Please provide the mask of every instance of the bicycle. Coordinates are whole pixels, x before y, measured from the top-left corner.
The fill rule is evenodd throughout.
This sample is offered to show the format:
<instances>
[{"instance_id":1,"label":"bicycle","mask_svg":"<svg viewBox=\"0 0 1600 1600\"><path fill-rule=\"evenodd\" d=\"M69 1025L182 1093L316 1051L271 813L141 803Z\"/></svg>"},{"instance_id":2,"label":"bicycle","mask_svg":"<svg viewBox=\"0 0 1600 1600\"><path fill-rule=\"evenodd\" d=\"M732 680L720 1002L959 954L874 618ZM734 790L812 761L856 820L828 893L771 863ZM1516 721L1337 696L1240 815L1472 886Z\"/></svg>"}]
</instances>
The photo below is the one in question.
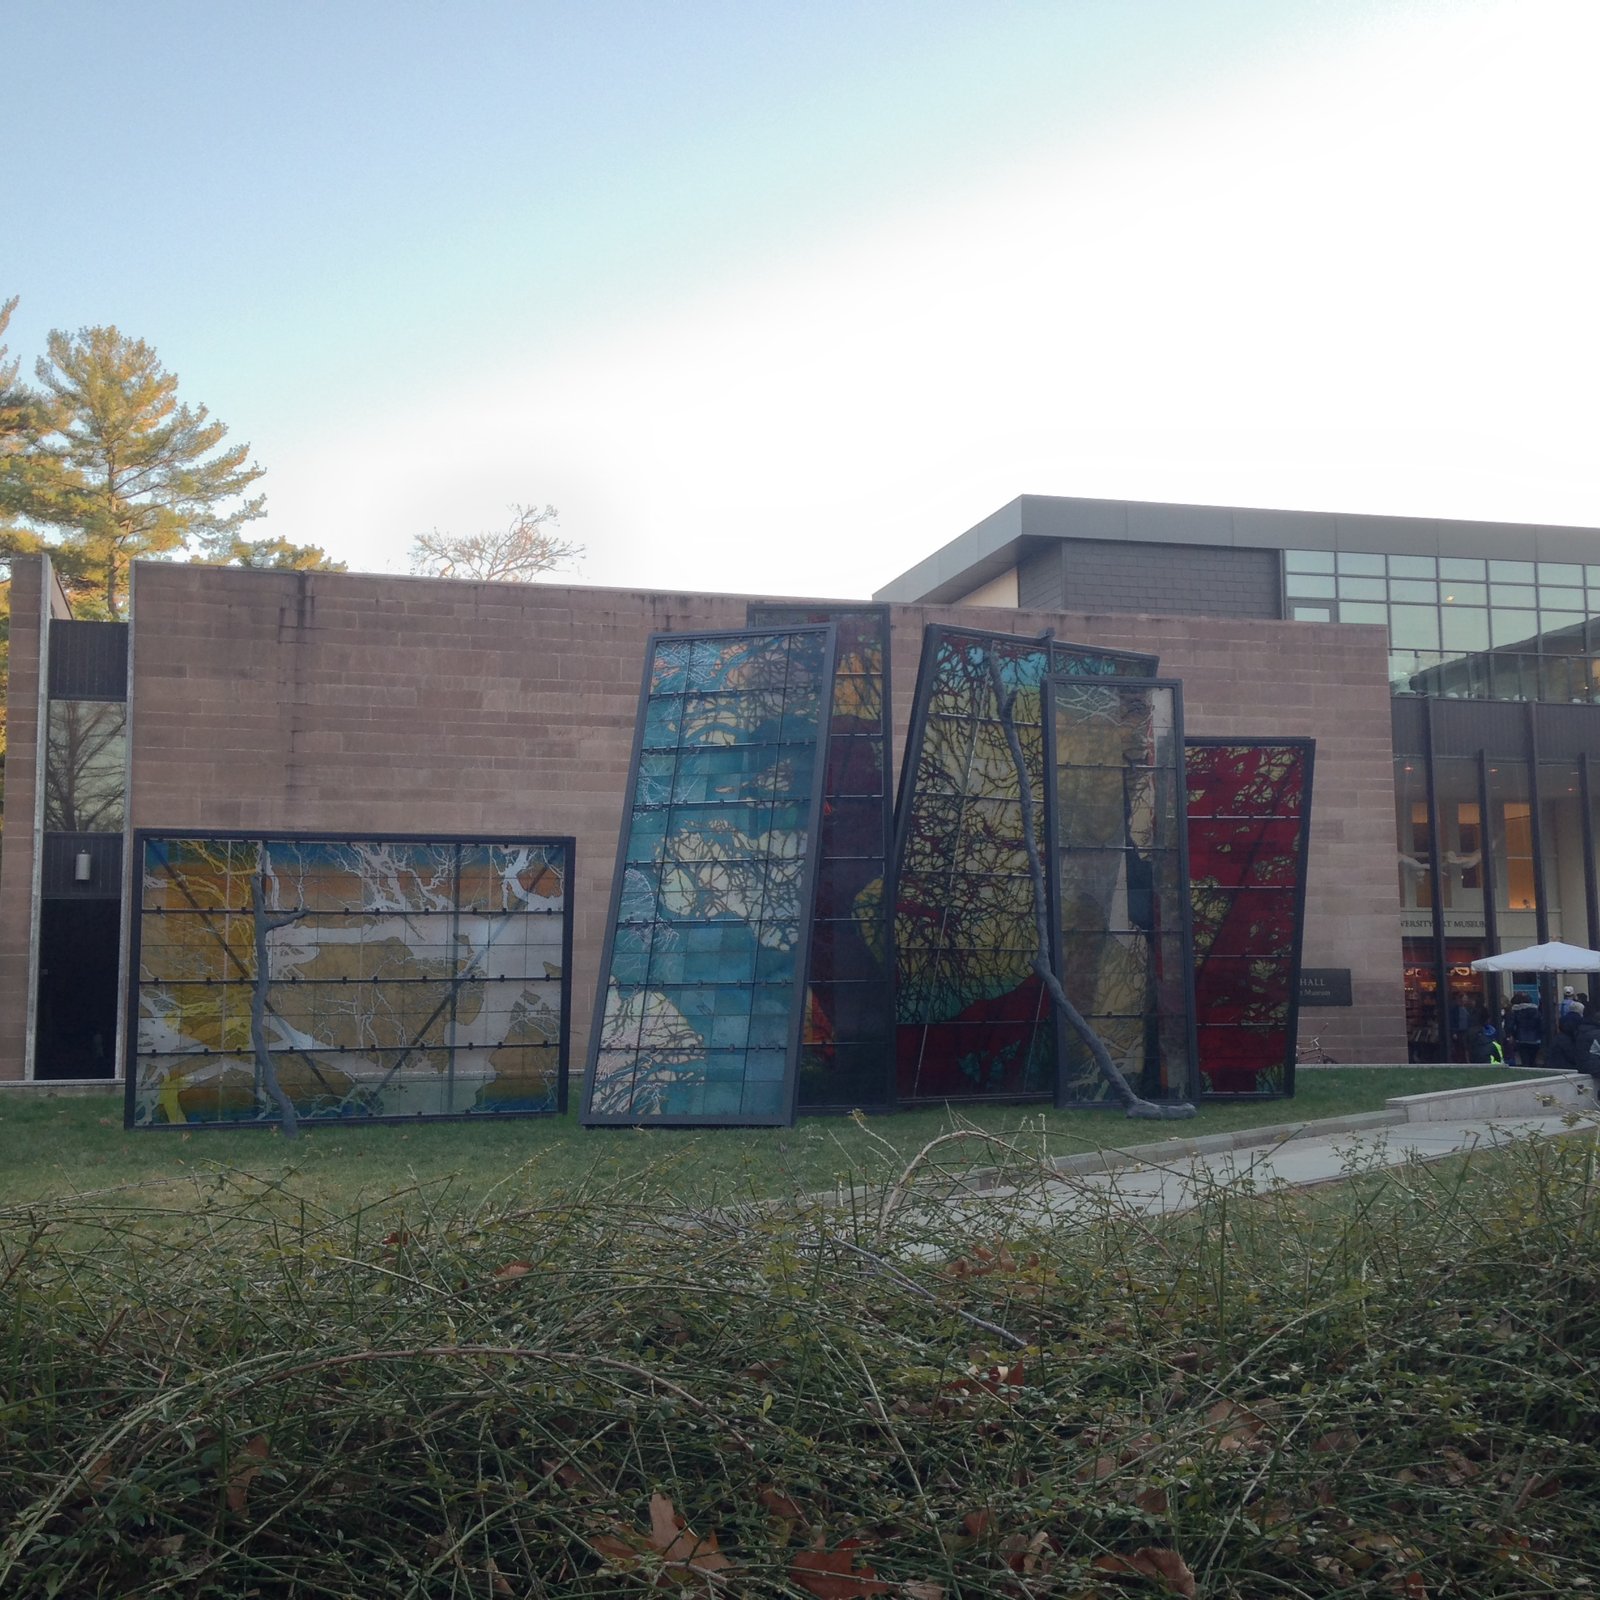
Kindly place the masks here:
<instances>
[{"instance_id":1,"label":"bicycle","mask_svg":"<svg viewBox=\"0 0 1600 1600\"><path fill-rule=\"evenodd\" d=\"M1338 1064L1337 1059L1324 1048L1319 1037L1313 1036L1306 1045L1296 1041L1295 1058L1297 1064L1320 1064L1329 1065Z\"/></svg>"}]
</instances>

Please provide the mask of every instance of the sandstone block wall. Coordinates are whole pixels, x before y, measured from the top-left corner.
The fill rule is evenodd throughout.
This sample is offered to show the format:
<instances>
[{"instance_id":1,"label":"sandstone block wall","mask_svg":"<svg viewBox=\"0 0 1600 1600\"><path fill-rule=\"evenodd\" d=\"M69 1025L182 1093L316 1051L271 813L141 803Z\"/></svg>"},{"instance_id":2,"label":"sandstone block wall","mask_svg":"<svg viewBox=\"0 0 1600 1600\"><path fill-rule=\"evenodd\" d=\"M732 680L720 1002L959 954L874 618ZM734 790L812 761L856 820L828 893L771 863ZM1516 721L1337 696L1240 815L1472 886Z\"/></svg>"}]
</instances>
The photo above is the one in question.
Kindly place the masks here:
<instances>
[{"instance_id":1,"label":"sandstone block wall","mask_svg":"<svg viewBox=\"0 0 1600 1600\"><path fill-rule=\"evenodd\" d=\"M133 693L132 825L159 828L570 834L576 837L573 1070L580 1068L587 1040L647 637L651 632L742 627L747 598L536 585L485 585L383 576L255 573L154 564L138 568ZM1084 616L957 607L895 607L892 665L899 760L925 621L952 621L1160 652L1165 673L1184 678L1189 731L1220 734L1308 734L1318 739L1307 964L1352 967L1357 1004L1352 1012L1313 1012L1318 1031L1341 1059L1405 1059L1395 907L1388 695L1382 630L1201 619Z\"/></svg>"}]
</instances>

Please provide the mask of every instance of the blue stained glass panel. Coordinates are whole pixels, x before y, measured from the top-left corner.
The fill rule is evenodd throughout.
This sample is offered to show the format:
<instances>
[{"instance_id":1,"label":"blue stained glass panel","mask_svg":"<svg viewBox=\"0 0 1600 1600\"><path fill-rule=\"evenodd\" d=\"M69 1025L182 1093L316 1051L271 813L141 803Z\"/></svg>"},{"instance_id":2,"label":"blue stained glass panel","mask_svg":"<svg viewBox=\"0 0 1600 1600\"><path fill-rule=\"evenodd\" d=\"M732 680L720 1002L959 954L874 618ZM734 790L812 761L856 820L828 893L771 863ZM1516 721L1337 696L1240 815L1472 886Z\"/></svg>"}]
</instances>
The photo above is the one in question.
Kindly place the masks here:
<instances>
[{"instance_id":1,"label":"blue stained glass panel","mask_svg":"<svg viewBox=\"0 0 1600 1600\"><path fill-rule=\"evenodd\" d=\"M809 921L824 763L820 746L833 684L834 631L825 625L652 639L638 726L633 805L625 821L585 1090L583 1120L590 1124L709 1123L770 1124L791 1121L807 952L799 931Z\"/></svg>"}]
</instances>

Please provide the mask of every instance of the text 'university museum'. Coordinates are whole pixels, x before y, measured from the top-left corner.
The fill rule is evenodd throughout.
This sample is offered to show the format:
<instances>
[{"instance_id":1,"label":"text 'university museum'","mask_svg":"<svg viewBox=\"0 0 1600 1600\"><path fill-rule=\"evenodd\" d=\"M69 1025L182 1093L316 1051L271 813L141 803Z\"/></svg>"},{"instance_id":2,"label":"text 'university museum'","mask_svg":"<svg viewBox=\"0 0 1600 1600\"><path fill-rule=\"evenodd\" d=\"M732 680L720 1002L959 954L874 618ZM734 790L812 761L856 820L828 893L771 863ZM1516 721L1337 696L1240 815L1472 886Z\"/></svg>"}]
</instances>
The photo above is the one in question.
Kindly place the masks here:
<instances>
[{"instance_id":1,"label":"text 'university museum'","mask_svg":"<svg viewBox=\"0 0 1600 1600\"><path fill-rule=\"evenodd\" d=\"M862 601L683 593L138 563L128 623L75 621L46 557L14 560L0 923L0 1080L122 1083L129 1125L156 1129L278 1119L547 1114L574 1104L585 1124L784 1125L803 1113L997 1100L1088 1107L1114 1103L1089 1028L1135 1095L1158 1104L1293 1094L1297 1036L1352 1064L1451 1060L1462 1007L1497 1017L1517 987L1552 1012L1566 977L1482 976L1471 961L1552 940L1600 947L1600 529L1021 496Z\"/></svg>"}]
</instances>

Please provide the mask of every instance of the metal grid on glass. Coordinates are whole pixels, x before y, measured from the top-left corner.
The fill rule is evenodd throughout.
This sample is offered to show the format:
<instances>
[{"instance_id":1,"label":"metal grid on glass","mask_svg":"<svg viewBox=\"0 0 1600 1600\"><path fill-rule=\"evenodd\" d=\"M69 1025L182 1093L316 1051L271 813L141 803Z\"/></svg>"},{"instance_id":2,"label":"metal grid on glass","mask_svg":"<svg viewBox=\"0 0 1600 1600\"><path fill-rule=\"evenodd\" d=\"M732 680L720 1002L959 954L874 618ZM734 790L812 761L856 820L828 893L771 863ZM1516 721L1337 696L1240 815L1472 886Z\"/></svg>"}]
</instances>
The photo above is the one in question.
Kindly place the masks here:
<instances>
[{"instance_id":1,"label":"metal grid on glass","mask_svg":"<svg viewBox=\"0 0 1600 1600\"><path fill-rule=\"evenodd\" d=\"M815 879L824 746L834 679L835 628L831 625L689 635L652 635L649 648L586 1078L583 1120L588 1124L784 1125L791 1121Z\"/></svg>"},{"instance_id":2,"label":"metal grid on glass","mask_svg":"<svg viewBox=\"0 0 1600 1600\"><path fill-rule=\"evenodd\" d=\"M1046 680L1046 751L1050 788L1048 860L1058 973L1072 1005L1093 1028L1135 1091L1151 1101L1191 1098L1197 1089L1186 850L1181 686L1176 681L1094 680L1053 677ZM1061 1026L1058 1105L1101 1104L1111 1093L1090 1052L1074 1028Z\"/></svg>"},{"instance_id":3,"label":"metal grid on glass","mask_svg":"<svg viewBox=\"0 0 1600 1600\"><path fill-rule=\"evenodd\" d=\"M746 608L750 627L834 623L837 641L822 813L817 846L818 874L808 962L809 976L798 1073L797 1104L800 1110L885 1107L893 1103L892 1056L893 1017L888 950L890 897L885 888L893 837L890 750L889 608L881 605L812 606L757 602Z\"/></svg>"},{"instance_id":4,"label":"metal grid on glass","mask_svg":"<svg viewBox=\"0 0 1600 1600\"><path fill-rule=\"evenodd\" d=\"M1156 657L1061 642L932 625L926 629L897 810L895 856L896 1064L898 1095L901 1102L1047 1097L1054 1091L1057 1070L1054 1015L1042 985L1030 968L1038 949L1031 880L1022 830L1018 779L997 706L989 666L993 658L1007 692L1015 691L1013 716L1040 817L1047 809L1042 731L1042 683L1050 675L1154 677Z\"/></svg>"},{"instance_id":5,"label":"metal grid on glass","mask_svg":"<svg viewBox=\"0 0 1600 1600\"><path fill-rule=\"evenodd\" d=\"M1277 1097L1292 1095L1315 741L1295 738L1251 741L1199 737L1186 741L1188 844L1198 1046L1202 1097Z\"/></svg>"},{"instance_id":6,"label":"metal grid on glass","mask_svg":"<svg viewBox=\"0 0 1600 1600\"><path fill-rule=\"evenodd\" d=\"M557 1112L565 1108L569 1027L572 839L531 838L472 841L411 836L178 835L142 830L136 834L126 1119L130 1128L278 1121L273 1078L303 1119L378 1119Z\"/></svg>"},{"instance_id":7,"label":"metal grid on glass","mask_svg":"<svg viewBox=\"0 0 1600 1600\"><path fill-rule=\"evenodd\" d=\"M1452 698L1595 702L1600 693L1600 564L1346 552L1289 550L1284 552L1286 613L1295 620L1380 624L1390 630L1390 676L1395 689Z\"/></svg>"}]
</instances>

